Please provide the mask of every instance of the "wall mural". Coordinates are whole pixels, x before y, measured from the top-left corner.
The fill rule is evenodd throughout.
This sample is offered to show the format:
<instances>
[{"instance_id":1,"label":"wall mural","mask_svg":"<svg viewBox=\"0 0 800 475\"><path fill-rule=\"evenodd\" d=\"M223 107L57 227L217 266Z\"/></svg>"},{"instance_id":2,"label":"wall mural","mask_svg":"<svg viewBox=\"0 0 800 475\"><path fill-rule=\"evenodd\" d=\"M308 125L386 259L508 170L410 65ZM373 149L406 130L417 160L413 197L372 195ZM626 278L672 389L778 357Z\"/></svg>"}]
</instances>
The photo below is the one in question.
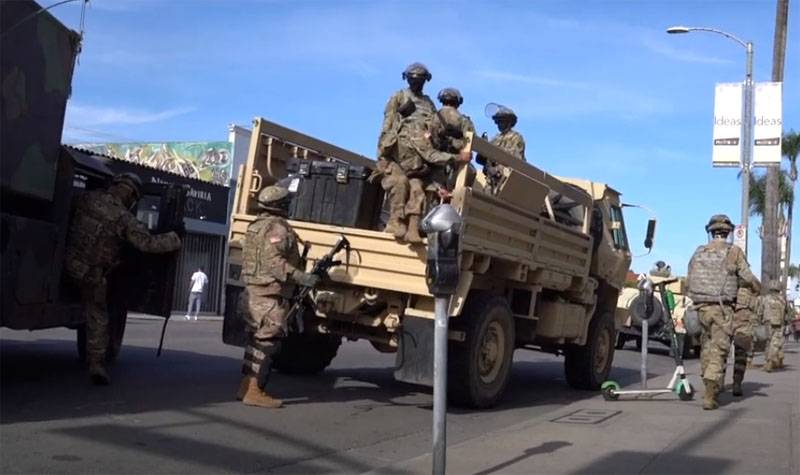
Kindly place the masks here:
<instances>
[{"instance_id":1,"label":"wall mural","mask_svg":"<svg viewBox=\"0 0 800 475\"><path fill-rule=\"evenodd\" d=\"M228 186L232 171L232 143L225 141L215 142L178 142L156 143L121 143L99 144L76 144L75 147L89 150L93 152L148 166L190 178L193 178L221 185Z\"/></svg>"}]
</instances>

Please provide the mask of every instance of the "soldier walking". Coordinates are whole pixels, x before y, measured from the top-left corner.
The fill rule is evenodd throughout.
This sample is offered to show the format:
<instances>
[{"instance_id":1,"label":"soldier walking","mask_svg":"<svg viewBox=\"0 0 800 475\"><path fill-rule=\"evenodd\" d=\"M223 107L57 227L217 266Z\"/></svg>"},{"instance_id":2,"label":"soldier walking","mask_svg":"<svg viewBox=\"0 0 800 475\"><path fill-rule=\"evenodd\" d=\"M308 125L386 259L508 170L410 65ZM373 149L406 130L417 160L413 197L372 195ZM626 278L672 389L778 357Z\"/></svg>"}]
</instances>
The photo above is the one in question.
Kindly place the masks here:
<instances>
[{"instance_id":1,"label":"soldier walking","mask_svg":"<svg viewBox=\"0 0 800 475\"><path fill-rule=\"evenodd\" d=\"M735 306L739 288L748 287L756 294L760 292L760 282L752 273L743 252L728 241L728 237L733 230L733 224L726 215L713 215L705 228L711 239L708 244L699 246L690 260L687 278L688 294L696 306L703 330L702 339L701 368L705 389L703 404L704 410L712 410L718 407L717 398L723 383L723 374L734 331L733 325Z\"/></svg>"},{"instance_id":2,"label":"soldier walking","mask_svg":"<svg viewBox=\"0 0 800 475\"><path fill-rule=\"evenodd\" d=\"M769 281L768 292L764 300L764 321L770 325L770 337L766 354L767 360L763 369L767 372L783 368L783 347L785 339L783 330L786 313L786 302L782 293L783 288L779 280L775 279Z\"/></svg>"},{"instance_id":3,"label":"soldier walking","mask_svg":"<svg viewBox=\"0 0 800 475\"><path fill-rule=\"evenodd\" d=\"M110 379L105 364L109 340L107 301L107 277L119 264L124 243L129 243L140 251L150 253L165 253L180 249L181 240L175 232L151 235L145 225L138 221L132 212L141 196L141 180L133 172L115 176L107 190L85 192L77 199L74 218L68 233L65 268L68 275L78 285L86 323L87 343L86 353L91 381L97 385L109 385Z\"/></svg>"},{"instance_id":4,"label":"soldier walking","mask_svg":"<svg viewBox=\"0 0 800 475\"><path fill-rule=\"evenodd\" d=\"M278 409L283 403L265 392L272 364L272 357L280 348L280 342L287 332L287 315L291 298L296 284L314 288L319 282L319 276L300 270L301 257L298 248L298 238L286 219L290 200L288 189L277 186L269 186L260 191L257 200L261 211L254 222L248 225L243 251L242 275L246 288L241 297L239 308L248 327L249 336L244 355L242 370L243 376L237 398L247 405Z\"/></svg>"},{"instance_id":5,"label":"soldier walking","mask_svg":"<svg viewBox=\"0 0 800 475\"><path fill-rule=\"evenodd\" d=\"M743 395L742 383L748 363L752 360L754 330L758 317L759 296L749 287L739 287L736 298L733 322L733 336L734 358L733 381L732 393L735 397ZM724 379L720 391L724 389Z\"/></svg>"}]
</instances>

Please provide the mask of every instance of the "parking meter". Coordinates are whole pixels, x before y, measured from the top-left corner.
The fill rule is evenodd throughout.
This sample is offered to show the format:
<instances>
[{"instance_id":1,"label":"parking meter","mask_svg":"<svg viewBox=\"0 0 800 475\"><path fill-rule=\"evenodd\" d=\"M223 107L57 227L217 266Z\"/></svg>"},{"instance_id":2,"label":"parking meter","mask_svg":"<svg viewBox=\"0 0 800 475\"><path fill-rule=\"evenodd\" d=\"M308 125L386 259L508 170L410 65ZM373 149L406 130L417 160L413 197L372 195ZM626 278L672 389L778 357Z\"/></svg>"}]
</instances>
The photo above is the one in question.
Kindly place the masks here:
<instances>
[{"instance_id":1,"label":"parking meter","mask_svg":"<svg viewBox=\"0 0 800 475\"><path fill-rule=\"evenodd\" d=\"M426 282L430 292L436 296L450 295L456 291L459 279L459 266L458 257L462 219L458 212L450 204L441 204L429 212L421 222L421 229L427 234L428 240Z\"/></svg>"}]
</instances>

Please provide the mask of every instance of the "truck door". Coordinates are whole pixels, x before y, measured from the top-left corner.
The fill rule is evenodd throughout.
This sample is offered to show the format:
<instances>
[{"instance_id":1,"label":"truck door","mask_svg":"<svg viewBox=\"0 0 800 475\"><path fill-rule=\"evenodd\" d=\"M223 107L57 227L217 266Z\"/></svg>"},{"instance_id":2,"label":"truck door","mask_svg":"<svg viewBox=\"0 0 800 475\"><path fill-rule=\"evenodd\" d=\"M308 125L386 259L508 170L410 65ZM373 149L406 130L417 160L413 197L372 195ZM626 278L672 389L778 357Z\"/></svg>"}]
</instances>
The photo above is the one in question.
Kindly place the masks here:
<instances>
[{"instance_id":1,"label":"truck door","mask_svg":"<svg viewBox=\"0 0 800 475\"><path fill-rule=\"evenodd\" d=\"M172 252L164 254L150 254L141 252L128 245L121 265L114 273L113 279L109 280L109 306L123 305L129 311L149 314L169 318L172 306L175 278L178 266L179 252ZM187 191L187 187L179 185L145 184L136 212L138 219L146 225L152 234L157 234L175 231L183 238L184 230L183 220ZM113 313L112 307L108 312Z\"/></svg>"}]
</instances>

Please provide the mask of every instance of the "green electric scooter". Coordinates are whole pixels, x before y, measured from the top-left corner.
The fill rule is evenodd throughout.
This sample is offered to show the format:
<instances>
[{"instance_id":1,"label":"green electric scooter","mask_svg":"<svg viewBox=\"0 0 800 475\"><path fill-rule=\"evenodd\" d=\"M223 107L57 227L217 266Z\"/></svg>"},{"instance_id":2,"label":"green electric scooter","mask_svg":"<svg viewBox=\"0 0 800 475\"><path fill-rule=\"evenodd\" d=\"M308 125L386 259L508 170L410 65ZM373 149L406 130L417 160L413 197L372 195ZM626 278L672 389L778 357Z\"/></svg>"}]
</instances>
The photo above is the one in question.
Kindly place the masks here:
<instances>
[{"instance_id":1,"label":"green electric scooter","mask_svg":"<svg viewBox=\"0 0 800 475\"><path fill-rule=\"evenodd\" d=\"M610 401L618 400L620 396L630 396L635 399L652 397L662 394L675 393L681 401L692 400L695 393L684 370L683 361L683 349L685 342L685 334L676 332L672 318L672 311L674 307L674 298L665 286L680 279L674 279L666 280L655 284L658 288L662 303L658 305L654 295L654 282L642 274L638 282L639 296L630 304L631 314L635 322L640 323L642 331L641 360L641 389L635 390L623 390L617 382L611 380L604 382L601 386L602 394L605 400ZM666 388L647 389L647 365L649 326L662 320L664 325L668 325L668 330L671 335L671 348L674 356L676 368L670 381Z\"/></svg>"}]
</instances>

